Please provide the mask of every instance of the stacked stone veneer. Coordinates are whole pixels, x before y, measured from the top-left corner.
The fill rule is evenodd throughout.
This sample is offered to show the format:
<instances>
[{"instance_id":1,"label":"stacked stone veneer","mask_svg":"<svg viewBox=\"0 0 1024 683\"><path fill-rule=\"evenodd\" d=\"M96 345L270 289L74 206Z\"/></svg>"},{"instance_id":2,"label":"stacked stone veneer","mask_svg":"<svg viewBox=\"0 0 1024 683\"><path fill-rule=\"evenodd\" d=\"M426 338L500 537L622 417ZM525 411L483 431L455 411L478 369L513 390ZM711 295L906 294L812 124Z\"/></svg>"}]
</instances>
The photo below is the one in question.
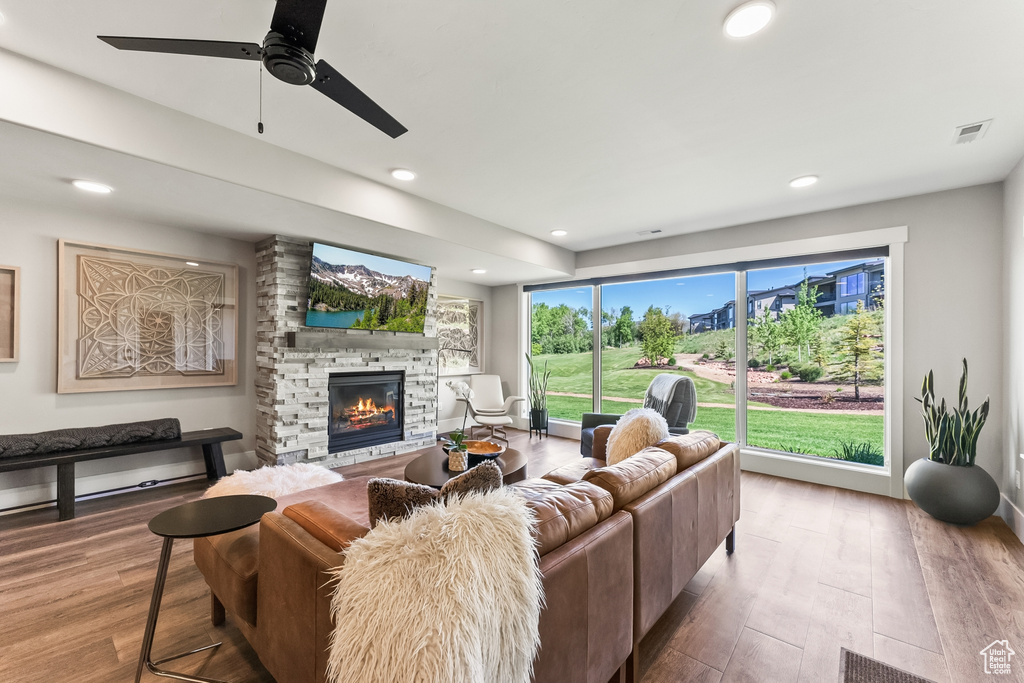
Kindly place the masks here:
<instances>
[{"instance_id":1,"label":"stacked stone veneer","mask_svg":"<svg viewBox=\"0 0 1024 683\"><path fill-rule=\"evenodd\" d=\"M437 349L415 348L420 339L436 336L436 273L432 270L424 335L352 330L332 331L324 348L289 348L286 333L304 329L312 243L276 235L257 244L257 423L256 452L261 462L272 465L311 462L331 467L365 461L434 445L437 428ZM404 441L336 453L328 453L328 376L334 373L375 371L405 371ZM371 334L407 337L409 348L383 350L360 348L360 340Z\"/></svg>"}]
</instances>

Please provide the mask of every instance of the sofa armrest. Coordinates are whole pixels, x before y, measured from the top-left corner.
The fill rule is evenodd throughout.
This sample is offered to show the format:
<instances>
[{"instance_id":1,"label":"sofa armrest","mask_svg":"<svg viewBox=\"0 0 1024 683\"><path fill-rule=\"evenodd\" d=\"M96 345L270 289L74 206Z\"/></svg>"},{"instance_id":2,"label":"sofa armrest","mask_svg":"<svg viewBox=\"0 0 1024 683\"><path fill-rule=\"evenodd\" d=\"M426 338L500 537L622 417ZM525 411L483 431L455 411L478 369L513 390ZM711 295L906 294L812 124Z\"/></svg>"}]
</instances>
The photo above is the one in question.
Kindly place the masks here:
<instances>
[{"instance_id":1,"label":"sofa armrest","mask_svg":"<svg viewBox=\"0 0 1024 683\"><path fill-rule=\"evenodd\" d=\"M591 428L603 425L613 425L621 418L621 414L587 413L583 413L581 419L581 429Z\"/></svg>"},{"instance_id":2,"label":"sofa armrest","mask_svg":"<svg viewBox=\"0 0 1024 683\"><path fill-rule=\"evenodd\" d=\"M325 680L326 662L330 634L334 629L329 607L334 587L330 570L343 564L345 558L319 541L296 522L280 513L273 512L263 515L259 529L260 544L256 649L260 659L278 683L314 683Z\"/></svg>"}]
</instances>

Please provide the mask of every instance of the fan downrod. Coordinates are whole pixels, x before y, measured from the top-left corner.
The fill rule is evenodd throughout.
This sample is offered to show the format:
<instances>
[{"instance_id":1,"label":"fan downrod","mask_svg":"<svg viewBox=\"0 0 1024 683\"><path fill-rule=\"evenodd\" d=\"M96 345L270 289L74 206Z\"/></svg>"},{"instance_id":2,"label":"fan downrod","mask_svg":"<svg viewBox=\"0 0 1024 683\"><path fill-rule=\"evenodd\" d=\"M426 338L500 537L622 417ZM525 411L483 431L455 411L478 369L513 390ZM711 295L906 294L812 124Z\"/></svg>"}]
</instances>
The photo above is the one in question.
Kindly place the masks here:
<instances>
[{"instance_id":1,"label":"fan downrod","mask_svg":"<svg viewBox=\"0 0 1024 683\"><path fill-rule=\"evenodd\" d=\"M312 83L316 76L315 62L312 54L281 33L270 31L264 40L262 60L269 73L283 82L294 85L306 85Z\"/></svg>"}]
</instances>

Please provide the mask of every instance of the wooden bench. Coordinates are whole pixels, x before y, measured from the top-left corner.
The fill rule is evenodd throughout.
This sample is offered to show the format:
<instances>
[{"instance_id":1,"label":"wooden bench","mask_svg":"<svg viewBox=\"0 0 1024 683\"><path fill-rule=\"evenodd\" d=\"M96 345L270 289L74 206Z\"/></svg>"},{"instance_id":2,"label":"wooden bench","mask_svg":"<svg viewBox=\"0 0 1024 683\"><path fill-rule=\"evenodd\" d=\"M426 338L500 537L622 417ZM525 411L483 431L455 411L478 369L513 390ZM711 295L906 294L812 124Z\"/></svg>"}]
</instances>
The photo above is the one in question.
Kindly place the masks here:
<instances>
[{"instance_id":1,"label":"wooden bench","mask_svg":"<svg viewBox=\"0 0 1024 683\"><path fill-rule=\"evenodd\" d=\"M226 474L221 443L241 439L243 435L234 429L226 428L215 428L184 433L179 438L137 442L120 445L95 448L62 451L40 454L31 454L0 459L0 472L57 465L57 504L60 522L75 518L75 463L84 461L195 446L202 446L206 467L207 477L211 480L218 479Z\"/></svg>"}]
</instances>

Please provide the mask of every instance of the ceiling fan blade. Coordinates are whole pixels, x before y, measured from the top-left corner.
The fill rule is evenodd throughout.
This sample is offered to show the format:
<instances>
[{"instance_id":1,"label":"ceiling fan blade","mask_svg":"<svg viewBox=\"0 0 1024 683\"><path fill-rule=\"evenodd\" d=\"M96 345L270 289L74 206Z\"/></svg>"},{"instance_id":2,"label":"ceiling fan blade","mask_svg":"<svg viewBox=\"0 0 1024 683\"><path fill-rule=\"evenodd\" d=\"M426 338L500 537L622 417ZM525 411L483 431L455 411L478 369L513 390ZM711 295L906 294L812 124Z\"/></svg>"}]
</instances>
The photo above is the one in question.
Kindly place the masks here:
<instances>
[{"instance_id":1,"label":"ceiling fan blade","mask_svg":"<svg viewBox=\"0 0 1024 683\"><path fill-rule=\"evenodd\" d=\"M251 60L260 60L262 53L260 44L235 42L200 40L110 36L96 36L101 40L118 49L140 51Z\"/></svg>"},{"instance_id":2,"label":"ceiling fan blade","mask_svg":"<svg viewBox=\"0 0 1024 683\"><path fill-rule=\"evenodd\" d=\"M391 137L396 138L405 133L407 129L353 84L322 59L316 63L316 77L310 85L317 90Z\"/></svg>"},{"instance_id":3,"label":"ceiling fan blade","mask_svg":"<svg viewBox=\"0 0 1024 683\"><path fill-rule=\"evenodd\" d=\"M275 11L271 23L271 30L291 38L310 53L314 54L325 10L327 0L277 0Z\"/></svg>"}]
</instances>

